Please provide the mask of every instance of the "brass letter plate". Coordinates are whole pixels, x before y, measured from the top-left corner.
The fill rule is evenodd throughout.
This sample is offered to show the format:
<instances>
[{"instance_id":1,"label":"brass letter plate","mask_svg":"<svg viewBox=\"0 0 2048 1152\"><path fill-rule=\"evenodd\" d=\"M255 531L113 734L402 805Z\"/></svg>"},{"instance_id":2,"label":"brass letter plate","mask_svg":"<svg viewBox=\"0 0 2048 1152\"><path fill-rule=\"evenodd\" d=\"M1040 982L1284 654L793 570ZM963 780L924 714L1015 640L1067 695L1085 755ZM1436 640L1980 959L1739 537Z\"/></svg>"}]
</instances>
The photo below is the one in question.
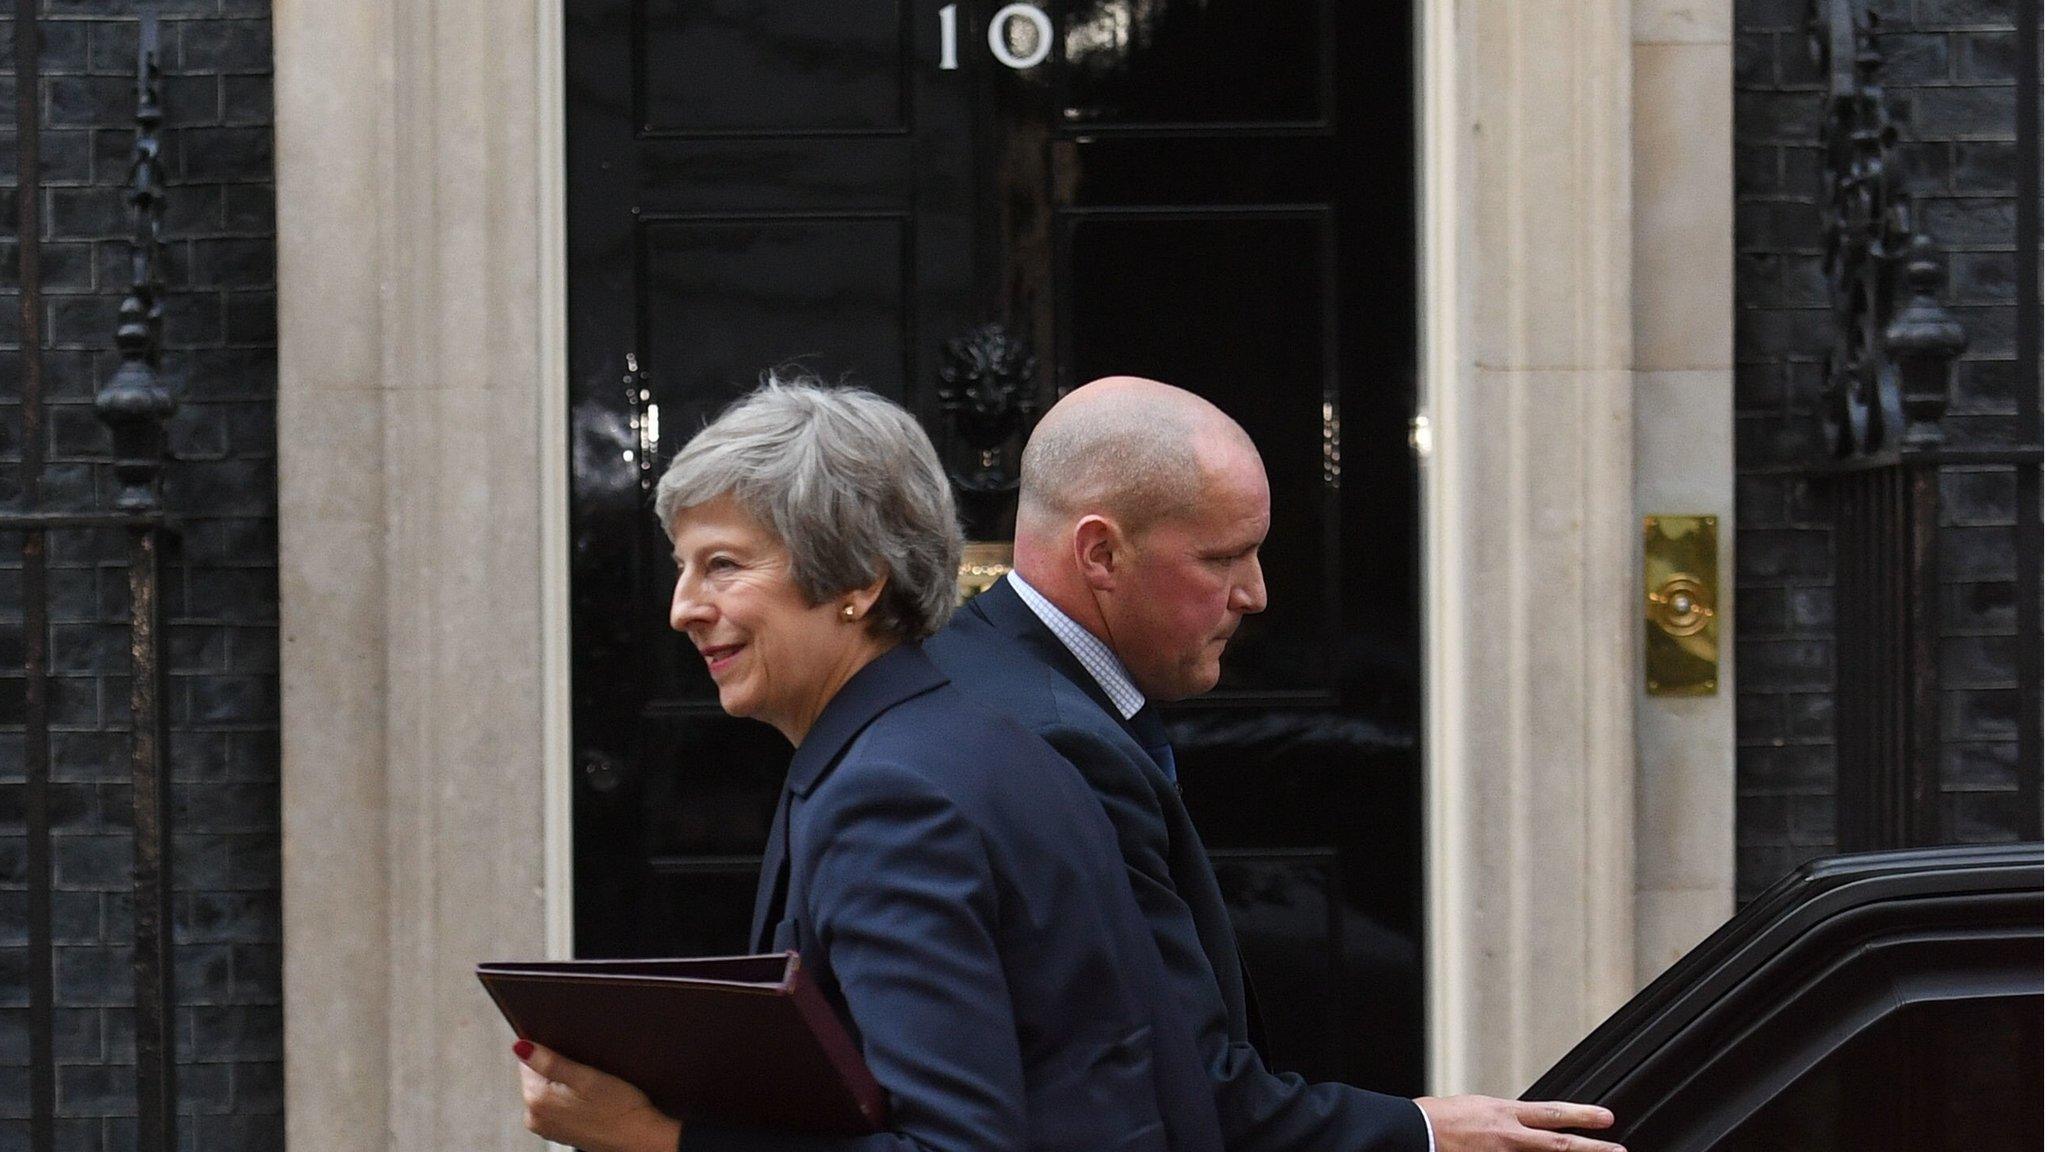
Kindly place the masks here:
<instances>
[{"instance_id":1,"label":"brass letter plate","mask_svg":"<svg viewBox=\"0 0 2048 1152\"><path fill-rule=\"evenodd\" d=\"M1644 518L1645 684L1651 696L1707 696L1717 692L1719 619L1718 612L1718 530L1715 516L1650 516Z\"/></svg>"},{"instance_id":2,"label":"brass letter plate","mask_svg":"<svg viewBox=\"0 0 2048 1152\"><path fill-rule=\"evenodd\" d=\"M1013 549L1010 541L967 541L964 545L957 580L959 601L963 604L1001 579L1012 569Z\"/></svg>"}]
</instances>

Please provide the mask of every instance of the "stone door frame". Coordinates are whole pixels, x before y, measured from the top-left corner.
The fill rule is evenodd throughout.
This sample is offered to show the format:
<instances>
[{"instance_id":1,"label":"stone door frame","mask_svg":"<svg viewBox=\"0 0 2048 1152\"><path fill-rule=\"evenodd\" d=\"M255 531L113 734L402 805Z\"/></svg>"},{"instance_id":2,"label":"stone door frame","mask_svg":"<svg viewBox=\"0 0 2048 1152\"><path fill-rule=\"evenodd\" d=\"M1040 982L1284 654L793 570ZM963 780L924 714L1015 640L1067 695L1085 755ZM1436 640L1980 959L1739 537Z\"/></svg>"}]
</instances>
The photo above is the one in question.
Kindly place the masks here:
<instances>
[{"instance_id":1,"label":"stone door frame","mask_svg":"<svg viewBox=\"0 0 2048 1152\"><path fill-rule=\"evenodd\" d=\"M275 7L279 247L279 425L287 1140L304 1148L527 1147L502 1026L469 971L481 959L567 953L570 921L564 187L560 2L369 3ZM1732 669L1709 704L1681 708L1641 697L1635 544L1640 511L1720 512L1732 542L1732 464L1726 457L1732 321L1729 0L1419 0L1423 293L1426 738L1431 1087L1515 1092L1680 949L1725 917L1732 888ZM1656 449L1657 473L1637 469L1639 443Z\"/></svg>"}]
</instances>

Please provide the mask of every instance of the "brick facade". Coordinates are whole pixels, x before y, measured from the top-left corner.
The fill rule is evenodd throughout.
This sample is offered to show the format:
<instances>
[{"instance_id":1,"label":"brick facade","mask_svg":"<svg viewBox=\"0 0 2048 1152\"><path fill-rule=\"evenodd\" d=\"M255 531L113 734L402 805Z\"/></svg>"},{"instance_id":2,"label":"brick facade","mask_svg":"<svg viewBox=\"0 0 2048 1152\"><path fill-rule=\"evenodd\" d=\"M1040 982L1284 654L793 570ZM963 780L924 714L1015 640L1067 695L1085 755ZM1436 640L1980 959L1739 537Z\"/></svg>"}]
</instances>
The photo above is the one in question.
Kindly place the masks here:
<instances>
[{"instance_id":1,"label":"brick facade","mask_svg":"<svg viewBox=\"0 0 2048 1152\"><path fill-rule=\"evenodd\" d=\"M1819 209L1821 104L1825 81L1808 50L1808 0L1737 0L1735 74L1737 213L1737 463L1738 898L1748 899L1802 860L1835 848L1833 515L1824 485L1805 478L1813 416L1833 327L1822 263ZM2022 204L2017 0L1876 0L1886 86L1901 133L1907 192L1918 201L1921 225L1944 255L1947 279L1942 298L1970 336L1944 427L1952 447L1999 448L2041 443L2038 343L2030 366L2020 358L2022 268L2038 277L2039 263L2020 259L2020 212L2040 213L2038 193ZM1943 754L1939 821L1943 839L1962 843L2039 836L2039 710L2033 710L2032 767L2023 761L2026 692L2040 699L2038 600L2030 618L2022 579L2039 583L2039 470L2001 464L1948 467L1941 479ZM2029 570L2022 512L2030 498L2034 536Z\"/></svg>"},{"instance_id":2,"label":"brick facade","mask_svg":"<svg viewBox=\"0 0 2048 1152\"><path fill-rule=\"evenodd\" d=\"M275 486L275 281L269 5L242 0L174 0L161 4L170 195L166 223L166 379L178 398L164 498L181 531L166 556L164 593L173 780L175 1013L182 1147L198 1151L282 1146ZM119 532L61 531L50 536L52 767L58 1147L87 1151L135 1146L130 802L127 774L126 541ZM126 286L130 221L122 193L133 136L136 5L111 0L49 0L42 26L47 469L42 502L50 508L105 507L112 489L106 432L91 408L95 390L118 362L112 343L115 308ZM26 1147L28 1065L22 752L20 538L0 540L0 771L7 810L0 813L0 1148ZM8 211L0 251L1 496L19 496L19 328L14 213ZM12 21L0 21L1 181L16 182Z\"/></svg>"}]
</instances>

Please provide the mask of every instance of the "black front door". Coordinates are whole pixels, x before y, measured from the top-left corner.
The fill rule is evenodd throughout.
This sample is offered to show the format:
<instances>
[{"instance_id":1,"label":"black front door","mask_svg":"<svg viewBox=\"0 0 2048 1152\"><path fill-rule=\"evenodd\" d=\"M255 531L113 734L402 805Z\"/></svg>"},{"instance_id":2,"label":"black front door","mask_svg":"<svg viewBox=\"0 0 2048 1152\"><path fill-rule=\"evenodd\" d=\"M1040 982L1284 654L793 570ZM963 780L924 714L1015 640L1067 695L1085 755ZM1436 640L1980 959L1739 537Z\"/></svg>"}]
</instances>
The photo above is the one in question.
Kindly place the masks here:
<instances>
[{"instance_id":1,"label":"black front door","mask_svg":"<svg viewBox=\"0 0 2048 1152\"><path fill-rule=\"evenodd\" d=\"M649 504L658 468L686 437L767 370L788 364L879 391L910 406L956 463L967 450L936 398L947 342L990 323L1034 358L1040 397L1111 372L1155 376L1206 395L1242 422L1262 449L1274 488L1274 529L1265 554L1272 606L1238 633L1219 690L1171 715L1186 792L1232 902L1279 1066L1401 1093L1421 1090L1421 864L1416 478L1404 437L1414 400L1415 331L1410 34L1407 6L1308 0L1122 0L1040 5L900 0L580 0L568 6L576 949L579 955L705 954L741 950L759 853L788 750L766 726L724 717L699 660L664 626L671 567Z\"/></svg>"}]
</instances>

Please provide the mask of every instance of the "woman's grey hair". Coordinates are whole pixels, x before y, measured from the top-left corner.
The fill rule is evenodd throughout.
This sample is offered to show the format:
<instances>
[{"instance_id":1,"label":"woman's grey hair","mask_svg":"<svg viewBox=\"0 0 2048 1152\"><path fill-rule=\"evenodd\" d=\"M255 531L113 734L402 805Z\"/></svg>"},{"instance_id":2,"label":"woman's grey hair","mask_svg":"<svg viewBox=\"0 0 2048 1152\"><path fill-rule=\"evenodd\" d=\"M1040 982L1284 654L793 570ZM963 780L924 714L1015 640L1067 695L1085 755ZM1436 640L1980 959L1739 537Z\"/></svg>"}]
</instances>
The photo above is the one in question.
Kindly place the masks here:
<instances>
[{"instance_id":1,"label":"woman's grey hair","mask_svg":"<svg viewBox=\"0 0 2048 1152\"><path fill-rule=\"evenodd\" d=\"M770 374L760 388L736 402L688 441L666 469L657 487L655 509L665 532L671 532L678 513L727 495L779 537L791 553L796 586L813 606L886 575L883 591L868 619L875 632L909 640L925 638L945 623L956 604L961 535L949 482L927 435L905 409L868 391L827 387L808 375L781 380Z\"/></svg>"}]
</instances>

